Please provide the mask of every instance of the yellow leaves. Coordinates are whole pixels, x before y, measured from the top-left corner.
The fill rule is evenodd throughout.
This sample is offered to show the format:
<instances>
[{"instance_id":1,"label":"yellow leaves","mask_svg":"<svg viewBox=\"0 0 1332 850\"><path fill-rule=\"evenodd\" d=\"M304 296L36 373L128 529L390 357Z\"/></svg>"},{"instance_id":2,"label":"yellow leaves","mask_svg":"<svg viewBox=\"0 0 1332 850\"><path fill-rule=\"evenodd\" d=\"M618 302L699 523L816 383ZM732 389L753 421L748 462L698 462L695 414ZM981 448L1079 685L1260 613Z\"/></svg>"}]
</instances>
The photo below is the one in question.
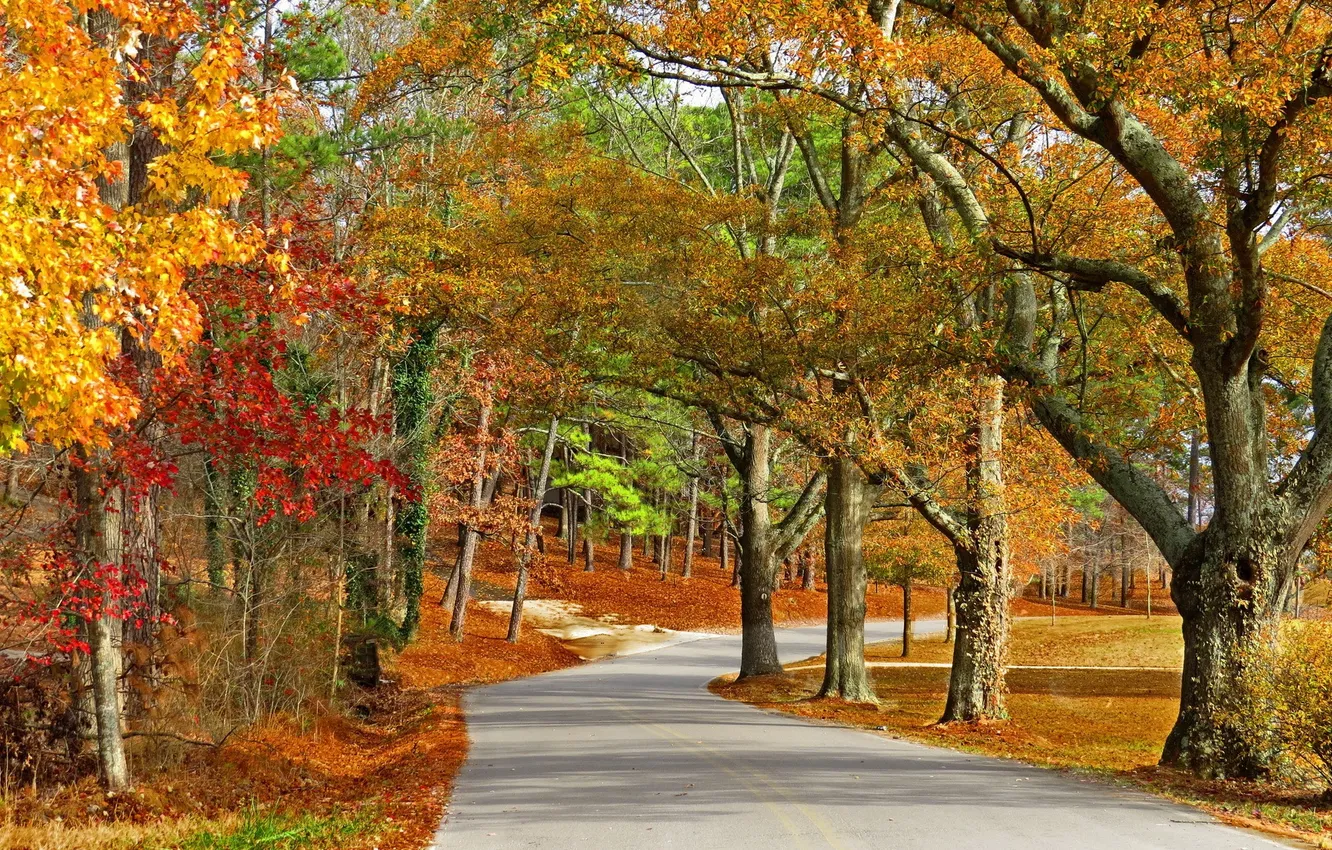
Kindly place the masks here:
<instances>
[{"instance_id":1,"label":"yellow leaves","mask_svg":"<svg viewBox=\"0 0 1332 850\"><path fill-rule=\"evenodd\" d=\"M262 244L262 235L239 228L218 208L239 195L247 180L243 173L218 163L218 156L269 143L277 137L276 104L256 99L243 85L244 42L229 30L208 41L179 100L163 95L147 100L131 112L126 84L143 76L122 63L137 51L145 33L171 38L199 25L189 6L174 0L83 2L76 11L107 13L119 23L103 45L93 42L70 6L30 0L0 0L0 22L10 40L7 73L0 75L0 282L0 383L7 403L0 405L0 451L23 450L27 441L104 443L106 430L136 414L136 394L107 374L110 362L120 355L120 330L152 327L152 345L169 356L199 336L198 308L182 290L187 274L203 265L249 260ZM118 209L103 192L127 179L123 150L137 117L152 129L167 149L150 167L149 190L133 205Z\"/></svg>"}]
</instances>

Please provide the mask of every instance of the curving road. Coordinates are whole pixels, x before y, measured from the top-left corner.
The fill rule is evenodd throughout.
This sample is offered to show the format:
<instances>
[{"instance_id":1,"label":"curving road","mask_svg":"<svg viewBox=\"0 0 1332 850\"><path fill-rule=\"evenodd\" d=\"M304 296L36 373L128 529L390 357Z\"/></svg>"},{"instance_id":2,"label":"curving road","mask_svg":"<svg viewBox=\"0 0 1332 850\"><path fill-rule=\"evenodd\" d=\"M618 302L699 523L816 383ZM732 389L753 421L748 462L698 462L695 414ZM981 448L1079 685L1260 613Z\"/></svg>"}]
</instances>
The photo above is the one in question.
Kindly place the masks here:
<instances>
[{"instance_id":1,"label":"curving road","mask_svg":"<svg viewBox=\"0 0 1332 850\"><path fill-rule=\"evenodd\" d=\"M849 729L809 724L717 698L704 688L712 678L737 668L739 638L713 637L475 690L464 699L473 747L456 783L450 808L433 847L455 850L506 848L649 850L819 849L986 850L1191 848L1269 848L1286 846L1256 834L1223 826L1199 811L1100 783L1017 763L917 745ZM822 627L779 631L783 659L797 660L823 651ZM869 640L894 638L900 625L869 624ZM939 624L922 622L921 632Z\"/></svg>"}]
</instances>

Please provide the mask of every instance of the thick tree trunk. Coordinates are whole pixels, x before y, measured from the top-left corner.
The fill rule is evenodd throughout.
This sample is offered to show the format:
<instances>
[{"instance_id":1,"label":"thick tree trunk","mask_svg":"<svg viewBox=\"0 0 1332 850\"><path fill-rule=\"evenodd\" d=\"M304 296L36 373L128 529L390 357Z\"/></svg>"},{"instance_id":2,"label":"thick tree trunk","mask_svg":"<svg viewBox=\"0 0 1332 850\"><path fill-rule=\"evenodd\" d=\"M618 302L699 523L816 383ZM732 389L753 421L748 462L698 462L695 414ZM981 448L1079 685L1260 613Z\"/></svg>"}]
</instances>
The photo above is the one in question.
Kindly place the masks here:
<instances>
[{"instance_id":1,"label":"thick tree trunk","mask_svg":"<svg viewBox=\"0 0 1332 850\"><path fill-rule=\"evenodd\" d=\"M1185 650L1179 714L1163 750L1161 762L1208 778L1261 777L1268 769L1270 755L1262 744L1236 727L1233 721L1238 686L1247 653L1279 614L1273 605L1283 576L1292 574L1296 560L1270 530L1277 524L1262 522L1231 545L1225 539L1220 526L1214 521L1189 547L1172 572L1171 595L1181 613Z\"/></svg>"},{"instance_id":2,"label":"thick tree trunk","mask_svg":"<svg viewBox=\"0 0 1332 850\"><path fill-rule=\"evenodd\" d=\"M987 565L981 565L970 551L958 550L957 559L962 578L954 593L956 609L956 631L947 703L940 722L973 721L1004 718L1004 669L1009 625L1006 580L1000 586L992 576L1005 568L993 557Z\"/></svg>"},{"instance_id":3,"label":"thick tree trunk","mask_svg":"<svg viewBox=\"0 0 1332 850\"><path fill-rule=\"evenodd\" d=\"M559 418L552 415L547 431L541 462L532 495L533 504L528 516L529 524L524 547L519 557L518 571L507 634L508 642L516 644L520 638L523 608L528 580L530 565L536 545L541 538L539 533L545 494L557 438Z\"/></svg>"},{"instance_id":4,"label":"thick tree trunk","mask_svg":"<svg viewBox=\"0 0 1332 850\"><path fill-rule=\"evenodd\" d=\"M712 522L708 521L703 521L700 530L702 539L701 548L701 556L707 558L713 557L713 540L714 526Z\"/></svg>"},{"instance_id":5,"label":"thick tree trunk","mask_svg":"<svg viewBox=\"0 0 1332 850\"><path fill-rule=\"evenodd\" d=\"M741 575L741 601L742 643L739 678L781 672L781 667L777 653L770 594L774 566L771 548L771 521L768 501L770 497L770 433L765 425L751 425L745 453L748 459L747 468L742 470L741 533L738 569Z\"/></svg>"},{"instance_id":6,"label":"thick tree trunk","mask_svg":"<svg viewBox=\"0 0 1332 850\"><path fill-rule=\"evenodd\" d=\"M968 458L967 480L971 503L967 520L970 540L954 546L961 579L956 592L957 630L947 703L940 722L973 721L1004 718L1004 676L1009 630L1010 571L1005 499L1002 464L1003 382L996 377L981 378L973 454Z\"/></svg>"},{"instance_id":7,"label":"thick tree trunk","mask_svg":"<svg viewBox=\"0 0 1332 850\"><path fill-rule=\"evenodd\" d=\"M622 532L620 536L620 545L618 566L621 571L628 572L632 569L633 557L633 535L628 532Z\"/></svg>"},{"instance_id":8,"label":"thick tree trunk","mask_svg":"<svg viewBox=\"0 0 1332 850\"><path fill-rule=\"evenodd\" d=\"M595 567L594 554L594 544L591 538L585 534L583 538L584 572L594 572Z\"/></svg>"},{"instance_id":9,"label":"thick tree trunk","mask_svg":"<svg viewBox=\"0 0 1332 850\"><path fill-rule=\"evenodd\" d=\"M880 488L869 483L853 460L839 455L830 461L825 504L825 557L828 591L827 649L825 677L818 696L860 702L877 702L864 662L864 621L866 609L866 575L863 557L863 533Z\"/></svg>"}]
</instances>

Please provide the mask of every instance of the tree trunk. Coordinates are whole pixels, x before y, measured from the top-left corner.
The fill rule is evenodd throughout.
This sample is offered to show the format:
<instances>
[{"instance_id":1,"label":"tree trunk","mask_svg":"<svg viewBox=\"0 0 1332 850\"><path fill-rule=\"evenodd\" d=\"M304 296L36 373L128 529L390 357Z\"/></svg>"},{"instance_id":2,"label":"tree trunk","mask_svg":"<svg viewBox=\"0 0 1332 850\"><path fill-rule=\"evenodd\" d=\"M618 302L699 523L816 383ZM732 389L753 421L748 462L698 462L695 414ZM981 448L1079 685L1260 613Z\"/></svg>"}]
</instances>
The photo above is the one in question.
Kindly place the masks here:
<instances>
[{"instance_id":1,"label":"tree trunk","mask_svg":"<svg viewBox=\"0 0 1332 850\"><path fill-rule=\"evenodd\" d=\"M877 698L870 683L864 660L864 623L866 608L866 575L863 557L863 533L880 488L869 483L853 459L837 455L829 463L828 483L825 498L825 557L828 591L827 649L825 677L818 696L860 702L876 702Z\"/></svg>"},{"instance_id":2,"label":"tree trunk","mask_svg":"<svg viewBox=\"0 0 1332 850\"><path fill-rule=\"evenodd\" d=\"M913 581L908 577L902 584L903 594L903 630L901 658L909 658L912 649L913 631L912 591L913 587Z\"/></svg>"},{"instance_id":3,"label":"tree trunk","mask_svg":"<svg viewBox=\"0 0 1332 850\"><path fill-rule=\"evenodd\" d=\"M806 591L814 591L816 586L814 572L814 557L813 553L802 549L800 559L802 566L803 573L802 580L802 589Z\"/></svg>"},{"instance_id":4,"label":"tree trunk","mask_svg":"<svg viewBox=\"0 0 1332 850\"><path fill-rule=\"evenodd\" d=\"M518 571L507 634L508 642L516 644L520 638L522 617L530 565L537 542L541 539L539 533L545 494L557 438L559 418L552 415L548 428L538 475L532 496L533 505L529 513L529 527L522 552L519 557Z\"/></svg>"},{"instance_id":5,"label":"tree trunk","mask_svg":"<svg viewBox=\"0 0 1332 850\"><path fill-rule=\"evenodd\" d=\"M750 425L745 454L748 461L742 471L742 489L740 509L741 533L738 570L741 575L741 599L742 645L739 678L781 672L776 645L770 594L774 568L770 540L771 522L768 501L770 497L770 433L765 425Z\"/></svg>"},{"instance_id":6,"label":"tree trunk","mask_svg":"<svg viewBox=\"0 0 1332 850\"><path fill-rule=\"evenodd\" d=\"M585 532L583 539L584 572L594 572L595 567L594 558L594 544L591 538Z\"/></svg>"},{"instance_id":7,"label":"tree trunk","mask_svg":"<svg viewBox=\"0 0 1332 850\"><path fill-rule=\"evenodd\" d=\"M421 598L423 593L429 518L425 495L429 475L428 456L430 446L429 419L433 398L430 373L435 361L437 332L434 328L422 328L416 332L409 347L393 368L394 433L404 444L403 468L416 488L415 498L404 501L394 520L393 527L400 551L402 597L404 605L399 631L403 640L412 640L419 626Z\"/></svg>"},{"instance_id":8,"label":"tree trunk","mask_svg":"<svg viewBox=\"0 0 1332 850\"><path fill-rule=\"evenodd\" d=\"M946 591L946 627L944 639L944 643L951 643L955 640L956 630L956 586L950 583Z\"/></svg>"},{"instance_id":9,"label":"tree trunk","mask_svg":"<svg viewBox=\"0 0 1332 850\"><path fill-rule=\"evenodd\" d=\"M580 507L572 489L566 487L565 494L567 521L567 534L565 539L567 563L571 566L575 564L577 559L577 550L578 532L580 521Z\"/></svg>"},{"instance_id":10,"label":"tree trunk","mask_svg":"<svg viewBox=\"0 0 1332 850\"><path fill-rule=\"evenodd\" d=\"M215 592L225 587L226 548L222 530L225 506L221 477L217 469L216 460L210 455L204 461L204 503L203 507L206 565L210 589Z\"/></svg>"},{"instance_id":11,"label":"tree trunk","mask_svg":"<svg viewBox=\"0 0 1332 850\"><path fill-rule=\"evenodd\" d=\"M659 537L658 550L658 561L660 569L660 580L665 581L669 573L671 560L670 542L671 540L671 529L668 527L665 533Z\"/></svg>"},{"instance_id":12,"label":"tree trunk","mask_svg":"<svg viewBox=\"0 0 1332 850\"><path fill-rule=\"evenodd\" d=\"M993 580L994 574L1004 568L995 557L986 565L980 564L971 552L959 549L956 553L962 578L954 593L956 612L956 631L947 703L940 722L973 721L1004 718L1004 669L1009 625L1007 592Z\"/></svg>"},{"instance_id":13,"label":"tree trunk","mask_svg":"<svg viewBox=\"0 0 1332 850\"><path fill-rule=\"evenodd\" d=\"M697 475L691 475L688 484L688 522L682 566L682 576L688 578L692 576L692 569L695 544L698 528L699 483ZM699 458L700 446L699 436L696 432L692 434L691 461L696 466Z\"/></svg>"},{"instance_id":14,"label":"tree trunk","mask_svg":"<svg viewBox=\"0 0 1332 850\"><path fill-rule=\"evenodd\" d=\"M968 512L969 545L954 545L961 579L956 592L957 630L947 703L940 722L969 721L1004 718L1004 677L1009 631L1010 572L1005 498L1002 467L1003 381L989 376L980 381L981 394L974 437L974 451L968 456L967 481L971 505Z\"/></svg>"},{"instance_id":15,"label":"tree trunk","mask_svg":"<svg viewBox=\"0 0 1332 850\"><path fill-rule=\"evenodd\" d=\"M105 789L112 793L126 790L131 786L122 732L119 687L121 655L117 642L120 623L110 608L112 604L110 589L104 589L98 594L102 599L101 607L95 606L83 624L89 649L87 669L96 734L100 776ZM103 495L101 476L95 461L83 455L74 472L76 510L75 544L81 563L82 579L97 582L96 573L106 567L118 567L121 560L121 536L118 488Z\"/></svg>"},{"instance_id":16,"label":"tree trunk","mask_svg":"<svg viewBox=\"0 0 1332 850\"><path fill-rule=\"evenodd\" d=\"M704 521L701 525L700 530L702 540L701 545L701 556L705 558L709 558L713 557L713 540L714 526L712 522L708 521Z\"/></svg>"},{"instance_id":17,"label":"tree trunk","mask_svg":"<svg viewBox=\"0 0 1332 850\"><path fill-rule=\"evenodd\" d=\"M633 534L626 532L622 532L620 536L620 546L618 567L621 571L628 572L632 569L633 555Z\"/></svg>"},{"instance_id":18,"label":"tree trunk","mask_svg":"<svg viewBox=\"0 0 1332 850\"><path fill-rule=\"evenodd\" d=\"M1091 609L1095 610L1098 608L1099 600L1100 574L1100 565L1094 553L1093 560L1089 565L1090 573L1090 585L1088 591L1088 603Z\"/></svg>"},{"instance_id":19,"label":"tree trunk","mask_svg":"<svg viewBox=\"0 0 1332 850\"><path fill-rule=\"evenodd\" d=\"M20 463L16 454L9 458L5 488L5 498L11 502L17 502L20 497ZM705 532L705 540L708 539Z\"/></svg>"},{"instance_id":20,"label":"tree trunk","mask_svg":"<svg viewBox=\"0 0 1332 850\"><path fill-rule=\"evenodd\" d=\"M1294 571L1296 555L1291 555L1276 534L1253 531L1228 545L1216 520L1196 538L1173 569L1171 595L1181 614L1185 649L1179 714L1163 750L1161 762L1209 778L1241 777L1254 778L1267 773L1269 756L1261 741L1254 740L1235 725L1236 682L1240 680L1247 652L1261 639L1265 627L1276 621L1277 613L1269 602L1276 597L1280 577ZM1276 523L1254 523L1267 528L1280 528Z\"/></svg>"},{"instance_id":21,"label":"tree trunk","mask_svg":"<svg viewBox=\"0 0 1332 850\"><path fill-rule=\"evenodd\" d=\"M488 376L483 381L481 389L482 396L476 431L478 445L475 465L472 478L472 489L469 503L474 515L483 508L484 492L489 453L490 423L493 402L492 397L493 379ZM466 606L469 600L472 567L480 536L473 522L468 527L465 543L458 564L458 579L450 623L450 634L453 640L461 642L464 637Z\"/></svg>"}]
</instances>

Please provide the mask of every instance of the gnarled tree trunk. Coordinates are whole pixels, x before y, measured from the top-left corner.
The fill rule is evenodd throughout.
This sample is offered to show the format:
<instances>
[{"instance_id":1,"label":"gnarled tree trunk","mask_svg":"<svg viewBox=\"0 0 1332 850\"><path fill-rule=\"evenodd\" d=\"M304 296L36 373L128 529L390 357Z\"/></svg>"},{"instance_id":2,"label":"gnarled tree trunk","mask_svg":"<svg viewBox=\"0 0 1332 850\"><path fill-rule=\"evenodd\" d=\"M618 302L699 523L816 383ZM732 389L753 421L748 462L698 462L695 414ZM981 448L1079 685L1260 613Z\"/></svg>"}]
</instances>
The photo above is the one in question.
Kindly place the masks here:
<instances>
[{"instance_id":1,"label":"gnarled tree trunk","mask_svg":"<svg viewBox=\"0 0 1332 850\"><path fill-rule=\"evenodd\" d=\"M967 480L970 502L965 539L953 542L961 579L955 592L957 627L948 698L941 722L968 721L1005 718L1004 677L1009 630L1010 571L1006 511L1002 465L1003 381L999 377L987 376L980 378L977 420L968 459Z\"/></svg>"}]
</instances>

